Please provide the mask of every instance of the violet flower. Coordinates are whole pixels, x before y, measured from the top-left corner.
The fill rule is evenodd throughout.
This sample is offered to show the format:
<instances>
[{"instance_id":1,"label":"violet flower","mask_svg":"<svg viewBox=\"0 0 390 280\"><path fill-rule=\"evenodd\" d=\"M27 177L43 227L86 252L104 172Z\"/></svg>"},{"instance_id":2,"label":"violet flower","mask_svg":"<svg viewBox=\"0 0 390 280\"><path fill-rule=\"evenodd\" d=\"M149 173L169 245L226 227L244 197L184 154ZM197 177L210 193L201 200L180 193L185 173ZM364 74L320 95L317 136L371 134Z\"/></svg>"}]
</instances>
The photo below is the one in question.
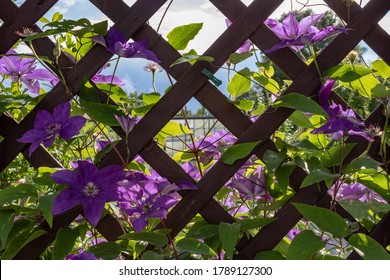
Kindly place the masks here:
<instances>
[{"instance_id":1,"label":"violet flower","mask_svg":"<svg viewBox=\"0 0 390 280\"><path fill-rule=\"evenodd\" d=\"M121 116L119 116L115 115L116 120L118 121L121 127L127 136L133 129L138 120L135 118L131 117L131 115Z\"/></svg>"},{"instance_id":2,"label":"violet flower","mask_svg":"<svg viewBox=\"0 0 390 280\"><path fill-rule=\"evenodd\" d=\"M301 232L299 229L291 229L288 233L288 237L290 238L291 242L295 237L297 235Z\"/></svg>"},{"instance_id":3,"label":"violet flower","mask_svg":"<svg viewBox=\"0 0 390 280\"><path fill-rule=\"evenodd\" d=\"M282 23L272 19L268 19L264 22L282 41L264 52L267 53L272 52L287 47L291 47L295 50L298 51L306 45L313 44L331 36L341 33L348 33L346 32L352 29L339 27L329 26L321 30L314 26L313 25L319 21L323 16L323 14L316 14L305 17L298 23L295 13L291 12L285 18Z\"/></svg>"},{"instance_id":4,"label":"violet flower","mask_svg":"<svg viewBox=\"0 0 390 280\"><path fill-rule=\"evenodd\" d=\"M245 199L251 200L262 199L260 198L269 200L273 198L267 193L265 178L262 170L262 166L260 165L255 172L250 175L249 178L245 178L241 177L232 179L228 186L237 189L241 196Z\"/></svg>"},{"instance_id":5,"label":"violet flower","mask_svg":"<svg viewBox=\"0 0 390 280\"><path fill-rule=\"evenodd\" d=\"M249 39L247 40L241 45L237 51L239 53L245 53L249 52L252 44L252 43ZM232 23L229 19L225 19L225 21L228 28Z\"/></svg>"},{"instance_id":6,"label":"violet flower","mask_svg":"<svg viewBox=\"0 0 390 280\"><path fill-rule=\"evenodd\" d=\"M112 141L110 140L97 140L96 143L97 151L99 152L101 151L106 147L112 143Z\"/></svg>"},{"instance_id":7,"label":"violet flower","mask_svg":"<svg viewBox=\"0 0 390 280\"><path fill-rule=\"evenodd\" d=\"M97 260L97 259L93 253L89 252L81 252L83 253L75 254L71 254L67 255L65 259L68 260Z\"/></svg>"},{"instance_id":8,"label":"violet flower","mask_svg":"<svg viewBox=\"0 0 390 280\"><path fill-rule=\"evenodd\" d=\"M119 30L112 26L108 31L106 36L101 35L92 37L94 41L104 46L108 51L121 57L130 58L144 58L155 62L160 64L160 61L155 54L151 51L147 49L148 44L147 40L138 41L130 43L127 42L123 35Z\"/></svg>"},{"instance_id":9,"label":"violet flower","mask_svg":"<svg viewBox=\"0 0 390 280\"><path fill-rule=\"evenodd\" d=\"M13 82L21 82L26 85L29 91L34 94L39 94L40 88L39 80L45 81L49 81L54 86L59 80L52 73L45 69L36 69L37 64L35 58L23 58L16 56L17 54L14 50L10 50L6 53L9 55L16 55L14 56L3 56L0 60L0 74L6 75L10 77Z\"/></svg>"},{"instance_id":10,"label":"violet flower","mask_svg":"<svg viewBox=\"0 0 390 280\"><path fill-rule=\"evenodd\" d=\"M329 134L333 140L337 140L341 138L346 134L352 136L358 136L362 137L371 142L374 141L373 140L367 131L368 131L363 121L359 120L352 109L343 110L342 106L333 102L329 105L328 102L332 88L336 80L328 80L321 88L318 95L319 103L324 110L329 114L329 118L325 124L318 128L313 130L311 133L316 134L321 133L325 134Z\"/></svg>"},{"instance_id":11,"label":"violet flower","mask_svg":"<svg viewBox=\"0 0 390 280\"><path fill-rule=\"evenodd\" d=\"M76 171L66 170L61 170L56 172L51 175L52 180L58 184L67 184L69 187L62 190L53 201L52 210L53 216L69 210L78 205L81 204L83 208L85 216L90 223L94 226L96 226L102 214L106 202L122 201L121 194L118 189L119 187L118 182L124 180L126 176L126 174L121 167L114 165L108 166L100 170L93 164L88 161L78 161L78 167Z\"/></svg>"},{"instance_id":12,"label":"violet flower","mask_svg":"<svg viewBox=\"0 0 390 280\"><path fill-rule=\"evenodd\" d=\"M179 201L175 198L167 194L160 195L156 184L152 181L141 181L137 184L122 188L124 201L119 203L119 207L128 215L130 216L130 221L135 231L139 232L147 226L148 222L148 218L158 218L162 219L166 218L167 210L173 206Z\"/></svg>"},{"instance_id":13,"label":"violet flower","mask_svg":"<svg viewBox=\"0 0 390 280\"><path fill-rule=\"evenodd\" d=\"M103 69L100 69L91 79L94 83L99 84L112 84L121 87L125 86L125 84L119 77L110 75L105 75L101 74L101 73Z\"/></svg>"},{"instance_id":14,"label":"violet flower","mask_svg":"<svg viewBox=\"0 0 390 280\"><path fill-rule=\"evenodd\" d=\"M86 121L85 117L79 116L70 117L70 103L68 102L57 105L54 109L52 114L45 110L39 110L34 122L34 128L27 131L21 138L17 139L18 142L27 143L31 143L29 151L29 157L35 150L42 142L47 147L51 146L55 139L56 135L59 135L62 139L66 140L78 134L80 130L84 125Z\"/></svg>"},{"instance_id":15,"label":"violet flower","mask_svg":"<svg viewBox=\"0 0 390 280\"><path fill-rule=\"evenodd\" d=\"M182 167L193 179L200 179L201 177L201 175L197 167L190 162L187 162L183 164Z\"/></svg>"},{"instance_id":16,"label":"violet flower","mask_svg":"<svg viewBox=\"0 0 390 280\"><path fill-rule=\"evenodd\" d=\"M358 200L362 202L368 202L371 200L375 200L378 202L387 204L387 201L370 189L363 185L357 182L356 182L352 184L348 184L344 183L340 185L336 197L338 201L350 201L350 202ZM334 194L334 190L335 186L334 184L329 190L329 192L332 196Z\"/></svg>"}]
</instances>

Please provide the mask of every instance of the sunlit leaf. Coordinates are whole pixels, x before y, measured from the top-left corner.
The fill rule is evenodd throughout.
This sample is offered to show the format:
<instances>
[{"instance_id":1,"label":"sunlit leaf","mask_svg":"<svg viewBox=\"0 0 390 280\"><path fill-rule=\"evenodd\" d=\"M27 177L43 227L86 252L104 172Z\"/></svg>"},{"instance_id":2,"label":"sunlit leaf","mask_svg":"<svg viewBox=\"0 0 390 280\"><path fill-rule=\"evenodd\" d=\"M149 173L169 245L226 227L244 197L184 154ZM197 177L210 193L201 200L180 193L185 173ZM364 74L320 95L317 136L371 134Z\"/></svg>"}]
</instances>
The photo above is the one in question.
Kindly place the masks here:
<instances>
[{"instance_id":1,"label":"sunlit leaf","mask_svg":"<svg viewBox=\"0 0 390 280\"><path fill-rule=\"evenodd\" d=\"M190 41L195 38L195 37L202 28L203 27L203 23L193 23L191 24L179 26L170 31L167 36L168 40L168 43L177 50L184 50L187 46Z\"/></svg>"}]
</instances>

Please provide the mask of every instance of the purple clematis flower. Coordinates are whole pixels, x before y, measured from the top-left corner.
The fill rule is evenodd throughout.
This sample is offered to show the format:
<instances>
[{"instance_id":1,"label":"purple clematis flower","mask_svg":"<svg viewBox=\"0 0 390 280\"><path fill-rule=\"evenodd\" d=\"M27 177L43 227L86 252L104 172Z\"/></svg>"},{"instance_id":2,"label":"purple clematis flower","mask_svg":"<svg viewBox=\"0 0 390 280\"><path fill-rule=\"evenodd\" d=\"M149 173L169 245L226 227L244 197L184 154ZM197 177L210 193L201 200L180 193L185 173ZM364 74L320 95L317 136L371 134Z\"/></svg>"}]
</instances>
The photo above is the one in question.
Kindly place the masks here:
<instances>
[{"instance_id":1,"label":"purple clematis flower","mask_svg":"<svg viewBox=\"0 0 390 280\"><path fill-rule=\"evenodd\" d=\"M137 118L133 118L131 115L121 116L115 115L116 120L118 121L121 127L126 134L126 135L130 133L134 128L138 120Z\"/></svg>"},{"instance_id":2,"label":"purple clematis flower","mask_svg":"<svg viewBox=\"0 0 390 280\"><path fill-rule=\"evenodd\" d=\"M36 59L32 58L21 58L17 56L3 56L0 60L0 74L6 75L10 77L13 82L21 82L26 85L26 86L30 92L35 94L39 94L40 88L39 80L45 81L49 81L53 86L60 80L46 69L36 69ZM7 52L8 55L18 55L13 49Z\"/></svg>"},{"instance_id":3,"label":"purple clematis flower","mask_svg":"<svg viewBox=\"0 0 390 280\"><path fill-rule=\"evenodd\" d=\"M249 52L251 47L252 43L250 40L246 40L239 48L237 51L239 53L245 53ZM228 28L232 23L229 19L225 19L225 21Z\"/></svg>"},{"instance_id":4,"label":"purple clematis flower","mask_svg":"<svg viewBox=\"0 0 390 280\"><path fill-rule=\"evenodd\" d=\"M160 195L158 188L153 181L147 180L149 181L141 181L133 185L129 181L130 186L122 188L124 201L119 203L119 207L127 214L130 216L130 221L135 231L139 232L147 226L148 222L148 218L158 218L162 219L166 218L167 210L173 206L178 202L177 198L167 194Z\"/></svg>"},{"instance_id":5,"label":"purple clematis flower","mask_svg":"<svg viewBox=\"0 0 390 280\"><path fill-rule=\"evenodd\" d=\"M53 201L52 210L53 215L59 214L69 210L78 205L81 204L83 208L85 216L90 223L94 226L96 226L102 214L106 202L122 201L121 193L118 188L119 188L118 182L124 180L126 176L126 172L121 167L114 165L108 166L100 170L93 164L88 161L78 161L78 167L76 171L66 170L57 171L51 175L52 180L58 184L67 184L69 187L62 190Z\"/></svg>"},{"instance_id":6,"label":"purple clematis flower","mask_svg":"<svg viewBox=\"0 0 390 280\"><path fill-rule=\"evenodd\" d=\"M81 252L83 253L75 254L70 254L64 259L69 260L97 260L97 259L93 253L89 252Z\"/></svg>"},{"instance_id":7,"label":"purple clematis flower","mask_svg":"<svg viewBox=\"0 0 390 280\"><path fill-rule=\"evenodd\" d=\"M99 152L101 151L106 147L112 143L112 141L110 140L97 140L96 143L97 151Z\"/></svg>"},{"instance_id":8,"label":"purple clematis flower","mask_svg":"<svg viewBox=\"0 0 390 280\"><path fill-rule=\"evenodd\" d=\"M352 184L348 184L344 183L339 186L339 189L337 193L336 197L338 201L354 201L358 200L362 202L368 202L371 200L375 200L381 203L383 203L387 204L387 201L383 199L383 198L373 191L365 186L357 182L356 182ZM329 192L332 196L334 194L334 190L335 186L334 184L329 190Z\"/></svg>"},{"instance_id":9,"label":"purple clematis flower","mask_svg":"<svg viewBox=\"0 0 390 280\"><path fill-rule=\"evenodd\" d=\"M108 31L106 36L101 35L92 37L94 41L102 45L109 51L114 54L118 55L119 57L132 58L144 58L155 62L160 64L160 61L155 54L151 51L147 49L148 44L147 40L132 42L134 43L128 43L121 32L117 29L115 27L111 27Z\"/></svg>"},{"instance_id":10,"label":"purple clematis flower","mask_svg":"<svg viewBox=\"0 0 390 280\"><path fill-rule=\"evenodd\" d=\"M193 179L200 179L201 177L201 175L197 167L190 162L187 162L183 164L182 167Z\"/></svg>"},{"instance_id":11,"label":"purple clematis flower","mask_svg":"<svg viewBox=\"0 0 390 280\"><path fill-rule=\"evenodd\" d=\"M240 177L232 179L228 186L237 189L241 196L245 199L252 200L259 199L263 198L269 200L273 198L267 193L265 178L262 169L261 164L256 170L256 171L249 176L249 179L240 176Z\"/></svg>"},{"instance_id":12,"label":"purple clematis flower","mask_svg":"<svg viewBox=\"0 0 390 280\"><path fill-rule=\"evenodd\" d=\"M314 130L310 133L316 134L318 133L329 134L333 140L337 140L341 138L346 134L352 136L358 136L362 137L371 142L374 141L373 140L367 131L368 131L363 121L358 120L353 110L351 109L343 110L342 106L333 102L329 106L328 102L332 88L336 80L328 80L320 89L318 98L321 106L328 114L329 118L326 123L322 126Z\"/></svg>"},{"instance_id":13,"label":"purple clematis flower","mask_svg":"<svg viewBox=\"0 0 390 280\"><path fill-rule=\"evenodd\" d=\"M62 139L66 140L78 134L80 130L84 125L86 121L85 117L79 116L70 117L70 102L65 102L67 103L60 104L55 107L52 114L45 110L39 110L34 122L34 128L27 131L21 138L17 139L18 142L27 143L31 143L29 151L29 157L42 142L47 147L51 146L55 139L56 135L59 135Z\"/></svg>"},{"instance_id":14,"label":"purple clematis flower","mask_svg":"<svg viewBox=\"0 0 390 280\"><path fill-rule=\"evenodd\" d=\"M313 25L319 21L323 16L323 14L316 14L305 17L298 23L295 13L291 12L285 18L282 23L272 19L268 19L264 22L282 41L264 53L272 52L287 47L292 47L294 50L298 51L308 44L313 44L331 36L341 33L346 33L352 29L330 26L320 30Z\"/></svg>"},{"instance_id":15,"label":"purple clematis flower","mask_svg":"<svg viewBox=\"0 0 390 280\"><path fill-rule=\"evenodd\" d=\"M291 242L295 237L297 235L301 232L300 230L296 228L297 229L291 229L288 233L288 237L290 238Z\"/></svg>"},{"instance_id":16,"label":"purple clematis flower","mask_svg":"<svg viewBox=\"0 0 390 280\"><path fill-rule=\"evenodd\" d=\"M119 77L110 75L105 75L101 74L101 73L103 69L100 69L91 79L94 83L99 84L112 84L121 87L125 86L125 84Z\"/></svg>"}]
</instances>

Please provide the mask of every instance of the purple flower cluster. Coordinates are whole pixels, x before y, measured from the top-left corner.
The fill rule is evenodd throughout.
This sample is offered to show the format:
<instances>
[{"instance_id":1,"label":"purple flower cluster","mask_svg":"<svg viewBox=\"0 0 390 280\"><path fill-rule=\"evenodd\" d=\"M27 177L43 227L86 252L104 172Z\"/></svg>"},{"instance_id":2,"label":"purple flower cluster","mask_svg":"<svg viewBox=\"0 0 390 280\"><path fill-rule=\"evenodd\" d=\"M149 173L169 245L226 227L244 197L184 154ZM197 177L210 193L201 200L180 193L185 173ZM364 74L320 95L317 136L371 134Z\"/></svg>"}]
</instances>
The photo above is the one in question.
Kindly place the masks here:
<instances>
[{"instance_id":1,"label":"purple flower cluster","mask_svg":"<svg viewBox=\"0 0 390 280\"><path fill-rule=\"evenodd\" d=\"M268 19L264 22L281 40L281 42L264 52L268 53L287 47L292 47L296 51L298 51L306 45L313 44L334 35L341 33L347 33L351 28L345 28L330 26L320 30L314 26L323 16L323 14L316 14L305 17L299 22L297 21L295 13L290 12L281 23L272 19Z\"/></svg>"},{"instance_id":2,"label":"purple flower cluster","mask_svg":"<svg viewBox=\"0 0 390 280\"><path fill-rule=\"evenodd\" d=\"M341 138L345 135L356 136L362 137L371 142L373 140L367 131L368 131L363 121L359 120L352 109L344 110L341 105L335 103L332 101L330 105L328 102L332 88L336 80L328 80L321 88L318 96L319 102L322 108L326 111L329 116L329 118L325 124L318 128L313 130L312 133L315 134L321 133L325 134L329 134L333 140L337 140Z\"/></svg>"}]
</instances>

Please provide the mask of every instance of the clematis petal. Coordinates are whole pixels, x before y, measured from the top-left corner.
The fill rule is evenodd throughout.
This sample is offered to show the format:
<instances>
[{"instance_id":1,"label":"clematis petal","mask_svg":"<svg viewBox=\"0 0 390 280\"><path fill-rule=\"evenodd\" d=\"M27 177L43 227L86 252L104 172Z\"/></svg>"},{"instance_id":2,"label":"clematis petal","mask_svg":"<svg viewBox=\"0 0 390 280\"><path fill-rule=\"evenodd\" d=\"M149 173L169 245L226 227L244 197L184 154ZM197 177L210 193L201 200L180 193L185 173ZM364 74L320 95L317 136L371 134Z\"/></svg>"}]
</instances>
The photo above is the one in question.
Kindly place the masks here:
<instances>
[{"instance_id":1,"label":"clematis petal","mask_svg":"<svg viewBox=\"0 0 390 280\"><path fill-rule=\"evenodd\" d=\"M53 111L53 121L56 123L63 123L70 118L70 102L66 102L56 106Z\"/></svg>"},{"instance_id":2,"label":"clematis petal","mask_svg":"<svg viewBox=\"0 0 390 280\"><path fill-rule=\"evenodd\" d=\"M85 124L86 123L86 119L84 117L80 116L75 116L64 122L59 133L60 137L65 140L69 139L74 136L79 134L79 133L81 129Z\"/></svg>"},{"instance_id":3,"label":"clematis petal","mask_svg":"<svg viewBox=\"0 0 390 280\"><path fill-rule=\"evenodd\" d=\"M266 19L264 22L265 25L269 28L281 39L290 39L290 37L285 31L282 24L276 20L270 19Z\"/></svg>"},{"instance_id":4,"label":"clematis petal","mask_svg":"<svg viewBox=\"0 0 390 280\"><path fill-rule=\"evenodd\" d=\"M328 37L342 33L348 34L348 31L353 30L350 28L345 28L330 26L327 27L323 29L315 35L312 39L312 43L318 42Z\"/></svg>"},{"instance_id":5,"label":"clematis petal","mask_svg":"<svg viewBox=\"0 0 390 280\"><path fill-rule=\"evenodd\" d=\"M52 214L55 215L62 213L71 209L75 207L80 204L80 197L74 195L74 192L69 188L65 188L67 189L62 190L55 198L52 205Z\"/></svg>"},{"instance_id":6,"label":"clematis petal","mask_svg":"<svg viewBox=\"0 0 390 280\"><path fill-rule=\"evenodd\" d=\"M137 218L130 218L131 223L133 227L136 232L140 232L141 231L147 226L148 222L146 214L142 214Z\"/></svg>"},{"instance_id":7,"label":"clematis petal","mask_svg":"<svg viewBox=\"0 0 390 280\"><path fill-rule=\"evenodd\" d=\"M43 140L43 144L47 147L49 147L53 144L55 140L55 135L57 134L54 134L50 136L44 139L46 140Z\"/></svg>"},{"instance_id":8,"label":"clematis petal","mask_svg":"<svg viewBox=\"0 0 390 280\"><path fill-rule=\"evenodd\" d=\"M329 106L328 102L332 88L336 81L334 80L327 80L321 87L318 95L318 99L321 106L324 109L328 108Z\"/></svg>"},{"instance_id":9,"label":"clematis petal","mask_svg":"<svg viewBox=\"0 0 390 280\"><path fill-rule=\"evenodd\" d=\"M305 17L301 20L298 25L299 32L300 36L301 34L305 34L308 30L322 18L324 14L316 14Z\"/></svg>"},{"instance_id":10,"label":"clematis petal","mask_svg":"<svg viewBox=\"0 0 390 280\"><path fill-rule=\"evenodd\" d=\"M79 182L84 182L82 183L86 184L90 182L95 182L95 178L98 178L99 174L99 169L92 163L88 161L82 160L80 160L76 163L78 164L77 173L78 178Z\"/></svg>"},{"instance_id":11,"label":"clematis petal","mask_svg":"<svg viewBox=\"0 0 390 280\"><path fill-rule=\"evenodd\" d=\"M46 130L46 129L50 124L54 123L54 120L52 114L45 110L39 110L36 116L34 123L34 127L37 128L41 129L42 131Z\"/></svg>"},{"instance_id":12,"label":"clematis petal","mask_svg":"<svg viewBox=\"0 0 390 280\"><path fill-rule=\"evenodd\" d=\"M126 86L125 85L125 84L120 78L116 76L108 75L96 74L92 79L93 82L99 84L99 83L104 84L111 84L111 83L120 87Z\"/></svg>"},{"instance_id":13,"label":"clematis petal","mask_svg":"<svg viewBox=\"0 0 390 280\"><path fill-rule=\"evenodd\" d=\"M49 81L56 80L58 83L59 79L46 69L36 69L26 74L25 77L28 79L33 79Z\"/></svg>"},{"instance_id":14,"label":"clematis petal","mask_svg":"<svg viewBox=\"0 0 390 280\"><path fill-rule=\"evenodd\" d=\"M40 92L40 85L38 81L39 80L31 80L26 78L22 76L23 77L20 77L21 82L23 82L31 93L35 94L39 94Z\"/></svg>"},{"instance_id":15,"label":"clematis petal","mask_svg":"<svg viewBox=\"0 0 390 280\"><path fill-rule=\"evenodd\" d=\"M294 41L290 40L283 40L271 48L267 50L263 51L266 53L270 53L286 47L292 46L294 45Z\"/></svg>"},{"instance_id":16,"label":"clematis petal","mask_svg":"<svg viewBox=\"0 0 390 280\"><path fill-rule=\"evenodd\" d=\"M154 52L151 51L147 49L142 49L142 50L138 52L134 55L131 57L138 58L145 58L145 59L153 61L157 63L161 63L161 62L157 57ZM126 55L125 53L125 57L127 57Z\"/></svg>"},{"instance_id":17,"label":"clematis petal","mask_svg":"<svg viewBox=\"0 0 390 280\"><path fill-rule=\"evenodd\" d=\"M285 31L285 34L289 36L288 37L293 39L297 37L298 37L299 28L299 24L297 20L296 19L295 13L291 12L285 17L285 18L282 23Z\"/></svg>"},{"instance_id":18,"label":"clematis petal","mask_svg":"<svg viewBox=\"0 0 390 280\"><path fill-rule=\"evenodd\" d=\"M70 186L74 188L78 188L79 186L77 175L78 174L74 171L68 170L60 170L50 175L50 176L55 183L60 184L65 184Z\"/></svg>"},{"instance_id":19,"label":"clematis petal","mask_svg":"<svg viewBox=\"0 0 390 280\"><path fill-rule=\"evenodd\" d=\"M84 211L85 216L90 223L95 227L99 221L102 215L104 209L105 203L105 201L100 199L92 198L88 198L90 199L83 199L82 204Z\"/></svg>"}]
</instances>

